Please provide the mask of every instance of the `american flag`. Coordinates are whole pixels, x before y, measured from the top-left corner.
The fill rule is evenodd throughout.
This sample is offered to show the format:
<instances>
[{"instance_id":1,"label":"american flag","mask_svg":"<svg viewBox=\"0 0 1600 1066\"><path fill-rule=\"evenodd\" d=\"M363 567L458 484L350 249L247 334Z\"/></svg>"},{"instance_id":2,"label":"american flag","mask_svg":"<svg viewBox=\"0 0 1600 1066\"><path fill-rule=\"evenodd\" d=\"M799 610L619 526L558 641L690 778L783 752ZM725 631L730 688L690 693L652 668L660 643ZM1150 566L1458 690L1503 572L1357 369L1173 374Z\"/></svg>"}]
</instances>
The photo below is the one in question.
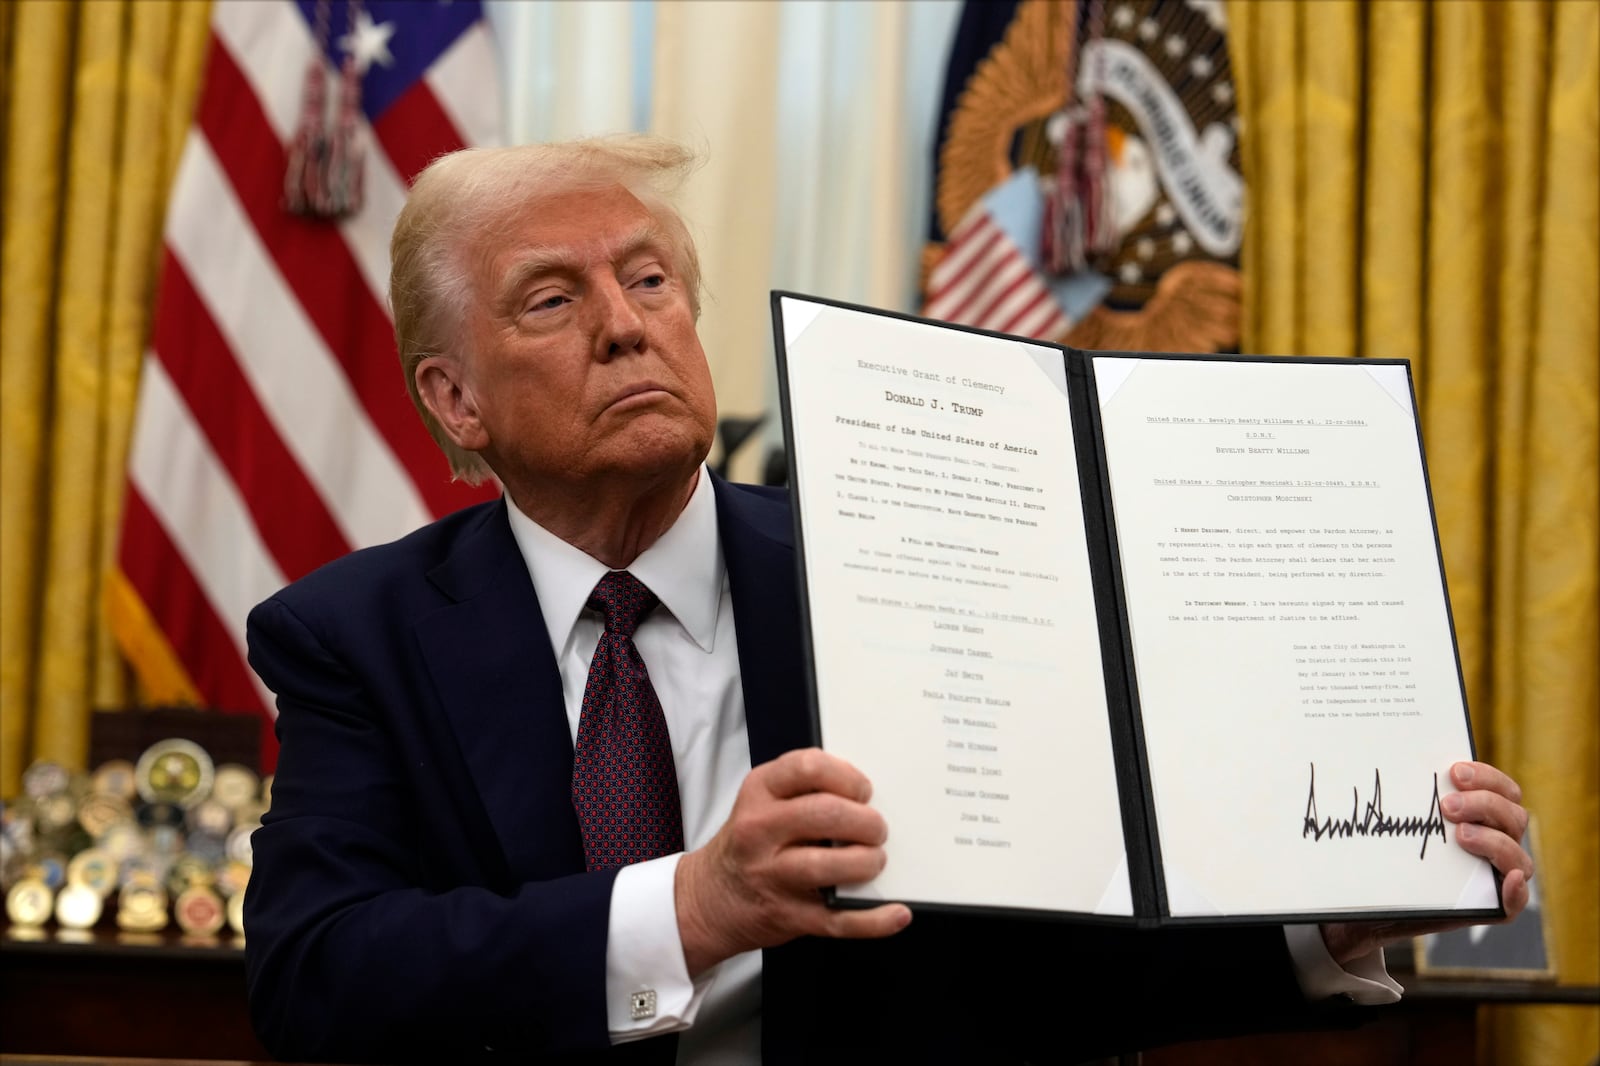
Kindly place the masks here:
<instances>
[{"instance_id":1,"label":"american flag","mask_svg":"<svg viewBox=\"0 0 1600 1066\"><path fill-rule=\"evenodd\" d=\"M215 4L207 70L171 195L154 323L140 383L116 576L107 603L113 627L149 698L261 714L267 769L275 759L272 697L245 663L244 624L248 609L287 583L351 549L386 541L495 491L450 482L448 468L412 409L400 374L387 307L388 236L411 179L438 153L500 140L499 96L492 45L479 3L462 0L272 0ZM312 58L321 55L331 130L343 119L361 156L360 209L337 219L299 217L285 209L289 154L302 120ZM360 100L340 91L347 57Z\"/></svg>"},{"instance_id":2,"label":"american flag","mask_svg":"<svg viewBox=\"0 0 1600 1066\"><path fill-rule=\"evenodd\" d=\"M983 201L979 201L949 234L944 254L930 273L923 313L927 317L1031 338L1053 340L1065 333L1072 324L1017 244L999 226Z\"/></svg>"}]
</instances>

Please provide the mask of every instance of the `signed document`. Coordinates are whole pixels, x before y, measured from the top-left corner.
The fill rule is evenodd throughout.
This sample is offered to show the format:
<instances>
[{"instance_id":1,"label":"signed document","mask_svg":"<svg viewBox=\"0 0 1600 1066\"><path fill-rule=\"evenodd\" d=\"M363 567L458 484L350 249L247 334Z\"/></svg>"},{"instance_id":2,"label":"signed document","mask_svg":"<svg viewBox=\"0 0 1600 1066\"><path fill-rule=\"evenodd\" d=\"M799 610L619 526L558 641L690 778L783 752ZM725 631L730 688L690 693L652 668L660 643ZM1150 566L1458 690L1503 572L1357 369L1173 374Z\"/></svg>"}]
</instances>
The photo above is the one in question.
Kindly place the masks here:
<instances>
[{"instance_id":1,"label":"signed document","mask_svg":"<svg viewBox=\"0 0 1600 1066\"><path fill-rule=\"evenodd\" d=\"M928 906L1042 911L1112 920L1202 921L1499 914L1497 887L1490 866L1458 848L1440 810L1450 764L1473 753L1410 386L1405 363L1088 353L779 292L773 300L819 742L867 773L890 828L887 869L871 883L836 887L842 906L897 900Z\"/></svg>"}]
</instances>

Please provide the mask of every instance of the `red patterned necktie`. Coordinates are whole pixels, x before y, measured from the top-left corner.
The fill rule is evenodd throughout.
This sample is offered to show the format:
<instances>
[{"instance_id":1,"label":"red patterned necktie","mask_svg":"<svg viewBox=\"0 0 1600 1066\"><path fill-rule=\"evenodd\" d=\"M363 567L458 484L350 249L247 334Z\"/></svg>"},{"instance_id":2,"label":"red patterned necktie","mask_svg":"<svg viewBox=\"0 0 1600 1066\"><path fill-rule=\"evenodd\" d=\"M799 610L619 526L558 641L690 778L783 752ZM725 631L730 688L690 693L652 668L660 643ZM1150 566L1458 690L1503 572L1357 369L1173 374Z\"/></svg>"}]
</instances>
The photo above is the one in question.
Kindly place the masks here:
<instances>
[{"instance_id":1,"label":"red patterned necktie","mask_svg":"<svg viewBox=\"0 0 1600 1066\"><path fill-rule=\"evenodd\" d=\"M679 790L669 736L662 709L632 637L642 618L659 603L657 597L627 571L610 571L598 582L586 605L604 616L604 630L594 654L585 688L575 748L572 793L584 845L587 867L591 870L622 866L684 850Z\"/></svg>"}]
</instances>

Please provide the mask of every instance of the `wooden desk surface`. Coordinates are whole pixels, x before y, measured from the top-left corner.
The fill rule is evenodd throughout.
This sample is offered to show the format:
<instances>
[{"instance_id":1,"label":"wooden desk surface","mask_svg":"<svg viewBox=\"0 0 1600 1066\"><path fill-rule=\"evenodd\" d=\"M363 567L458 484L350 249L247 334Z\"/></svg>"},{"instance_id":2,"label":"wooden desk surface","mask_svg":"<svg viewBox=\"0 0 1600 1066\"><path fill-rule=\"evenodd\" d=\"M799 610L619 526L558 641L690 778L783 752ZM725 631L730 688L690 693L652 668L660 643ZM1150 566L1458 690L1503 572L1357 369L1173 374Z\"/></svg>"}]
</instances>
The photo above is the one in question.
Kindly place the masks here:
<instances>
[{"instance_id":1,"label":"wooden desk surface","mask_svg":"<svg viewBox=\"0 0 1600 1066\"><path fill-rule=\"evenodd\" d=\"M173 929L154 934L131 934L112 930L44 932L6 927L0 938L0 1051L9 1056L77 1055L103 1062L117 1056L165 1059L268 1061L271 1057L255 1036L248 1017L243 946L233 938L193 939Z\"/></svg>"}]
</instances>

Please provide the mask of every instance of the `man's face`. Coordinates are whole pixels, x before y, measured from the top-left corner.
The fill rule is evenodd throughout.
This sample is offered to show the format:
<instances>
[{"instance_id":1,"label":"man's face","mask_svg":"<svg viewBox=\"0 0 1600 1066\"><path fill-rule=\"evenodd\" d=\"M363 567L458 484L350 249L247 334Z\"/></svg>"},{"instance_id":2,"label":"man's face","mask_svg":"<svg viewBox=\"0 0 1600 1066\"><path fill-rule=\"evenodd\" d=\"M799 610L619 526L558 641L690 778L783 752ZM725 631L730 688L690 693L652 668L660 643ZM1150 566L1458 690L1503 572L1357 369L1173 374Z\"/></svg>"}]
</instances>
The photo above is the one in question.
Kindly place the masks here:
<instances>
[{"instance_id":1,"label":"man's face","mask_svg":"<svg viewBox=\"0 0 1600 1066\"><path fill-rule=\"evenodd\" d=\"M543 484L651 484L689 476L710 450L716 417L713 387L691 308L691 295L664 230L642 203L621 185L542 198L504 217L500 225L481 235L469 261L473 288L466 324L470 347L461 368L462 392L476 411L483 438L477 447L515 496L537 494Z\"/></svg>"}]
</instances>

